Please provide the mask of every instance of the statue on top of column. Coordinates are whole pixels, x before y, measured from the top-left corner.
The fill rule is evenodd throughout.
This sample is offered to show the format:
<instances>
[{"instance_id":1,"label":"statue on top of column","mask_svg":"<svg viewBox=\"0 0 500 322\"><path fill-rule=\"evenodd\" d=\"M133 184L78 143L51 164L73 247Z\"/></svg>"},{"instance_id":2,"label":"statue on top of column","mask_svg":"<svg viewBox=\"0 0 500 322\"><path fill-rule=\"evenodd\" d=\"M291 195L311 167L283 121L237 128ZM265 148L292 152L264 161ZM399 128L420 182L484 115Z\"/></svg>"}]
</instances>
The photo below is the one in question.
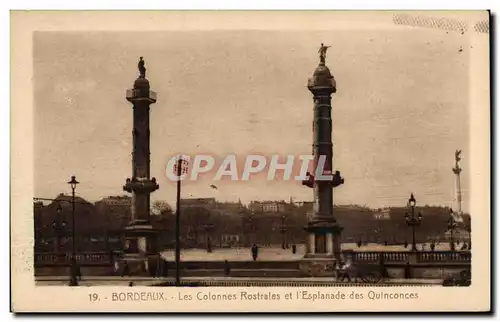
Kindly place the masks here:
<instances>
[{"instance_id":1,"label":"statue on top of column","mask_svg":"<svg viewBox=\"0 0 500 322\"><path fill-rule=\"evenodd\" d=\"M459 174L461 171L462 170L459 165L459 161L461 161L461 150L456 150L455 155L455 167L452 169L455 174Z\"/></svg>"},{"instance_id":2,"label":"statue on top of column","mask_svg":"<svg viewBox=\"0 0 500 322\"><path fill-rule=\"evenodd\" d=\"M142 56L141 56L138 64L138 68L140 73L140 77L143 78L145 78L146 74L145 62L144 61Z\"/></svg>"},{"instance_id":3,"label":"statue on top of column","mask_svg":"<svg viewBox=\"0 0 500 322\"><path fill-rule=\"evenodd\" d=\"M455 155L456 166L458 167L459 160L460 162L461 160L461 155L460 157L461 151L462 150L456 150Z\"/></svg>"},{"instance_id":4,"label":"statue on top of column","mask_svg":"<svg viewBox=\"0 0 500 322\"><path fill-rule=\"evenodd\" d=\"M329 46L324 46L323 42L322 44L321 42L321 46L318 51L320 58L320 63L322 63L324 64L326 60L326 57L327 49L331 47Z\"/></svg>"}]
</instances>

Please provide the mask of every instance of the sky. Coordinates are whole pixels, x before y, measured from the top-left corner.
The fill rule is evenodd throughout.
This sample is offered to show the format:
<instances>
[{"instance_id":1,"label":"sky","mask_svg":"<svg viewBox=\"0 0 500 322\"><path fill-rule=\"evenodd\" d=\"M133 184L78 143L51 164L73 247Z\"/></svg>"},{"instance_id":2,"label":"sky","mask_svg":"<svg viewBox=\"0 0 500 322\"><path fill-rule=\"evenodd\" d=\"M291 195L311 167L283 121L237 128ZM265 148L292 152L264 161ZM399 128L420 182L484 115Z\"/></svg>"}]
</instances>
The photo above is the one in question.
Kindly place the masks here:
<instances>
[{"instance_id":1,"label":"sky","mask_svg":"<svg viewBox=\"0 0 500 322\"><path fill-rule=\"evenodd\" d=\"M334 203L339 204L358 204L373 207L404 206L413 191L419 204L452 206L454 198L454 151L462 148L462 166L463 210L468 211L469 83L469 47L467 37L457 32L434 29L401 28L395 29L304 31L186 31L132 32L35 32L34 37L35 179L35 197L53 198L60 193L69 193L68 179L74 174L81 183L77 188L77 194L92 202L110 196L127 194L122 189L125 179L131 176L132 126L132 106L125 98L125 92L138 76L137 63L139 56L144 56L151 88L158 94L158 102L151 106L151 175L157 178L160 189L152 194L152 200L164 200L175 205L175 184L166 178L165 169L168 159L178 153L206 153L221 156L231 153L242 155L257 152L264 154L306 154L311 152L313 105L312 96L306 85L318 63L318 49L321 42L329 46L327 64L337 81L337 92L332 99L334 169L341 171L346 183L334 190ZM183 184L183 198L214 197L222 201L282 200L313 201L313 191L294 181L269 181L257 179L246 182L212 181L208 178Z\"/></svg>"}]
</instances>

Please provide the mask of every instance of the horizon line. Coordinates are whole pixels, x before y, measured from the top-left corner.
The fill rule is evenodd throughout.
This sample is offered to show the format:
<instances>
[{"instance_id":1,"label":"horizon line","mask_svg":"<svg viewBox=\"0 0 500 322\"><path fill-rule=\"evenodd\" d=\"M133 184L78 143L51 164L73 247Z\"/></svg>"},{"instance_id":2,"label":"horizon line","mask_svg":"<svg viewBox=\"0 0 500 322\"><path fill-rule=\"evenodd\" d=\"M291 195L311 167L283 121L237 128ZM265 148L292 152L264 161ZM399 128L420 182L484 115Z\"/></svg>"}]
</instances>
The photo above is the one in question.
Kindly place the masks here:
<instances>
[{"instance_id":1,"label":"horizon line","mask_svg":"<svg viewBox=\"0 0 500 322\"><path fill-rule=\"evenodd\" d=\"M290 200L280 199L270 200L272 199L254 199L247 202L222 200L214 197L192 197L190 198L181 198L181 200L192 200L213 199L217 203L221 204L224 203L229 203L234 204L241 203L242 206L247 207L253 202L258 203L269 202L273 202L289 204L305 203L314 203L313 199L309 201L303 200L295 201L292 196L292 203L290 203ZM373 210L380 210L392 208L409 208L406 205L396 206L375 207L364 204L335 204L334 202L333 207L350 207L365 208ZM124 194L122 195L114 195L102 197L98 200L87 199L75 193L75 198L79 198L93 205L105 199L112 198L132 198L131 195ZM52 198L38 197L33 197L33 202L37 202L50 201L50 203L57 201L57 198L62 196L71 198L71 194L59 193L56 197ZM452 209L454 208L444 204L423 204L415 207L431 207L448 208ZM163 199L155 200L156 201L161 201L166 202L173 210L176 207Z\"/></svg>"}]
</instances>

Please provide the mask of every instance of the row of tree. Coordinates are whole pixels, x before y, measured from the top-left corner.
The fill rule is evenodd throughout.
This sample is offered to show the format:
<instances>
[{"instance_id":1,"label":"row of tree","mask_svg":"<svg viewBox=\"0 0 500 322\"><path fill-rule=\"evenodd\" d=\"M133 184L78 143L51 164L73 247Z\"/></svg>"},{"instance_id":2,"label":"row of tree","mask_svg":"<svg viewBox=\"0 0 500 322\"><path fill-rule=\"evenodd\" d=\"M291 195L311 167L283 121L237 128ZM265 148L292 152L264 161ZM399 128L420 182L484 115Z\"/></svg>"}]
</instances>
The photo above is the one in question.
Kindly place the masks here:
<instances>
[{"instance_id":1,"label":"row of tree","mask_svg":"<svg viewBox=\"0 0 500 322\"><path fill-rule=\"evenodd\" d=\"M241 246L281 244L284 240L287 244L297 244L305 242L307 237L304 228L308 223L307 214L311 212L310 205L302 206L288 204L284 211L268 213L253 213L245 207L232 212L196 207L181 208L180 228L182 246L203 248L208 246L208 236L213 247L228 247L227 237L236 236L235 243ZM101 249L120 249L123 245L122 232L130 220L130 204L111 204L102 202L90 203L81 198L77 198L75 221L75 231L77 246L81 251ZM334 209L336 219L343 228L342 242L363 243L400 244L411 241L411 231L405 221L405 208L390 208L387 217L380 219L374 215L379 211L363 207L353 207L339 206ZM35 204L35 246L38 251L54 251L54 242L59 238L60 247L69 247L73 228L71 217L71 204L67 202L54 202L47 205ZM449 209L444 207L427 207L415 209L425 216L417 230L417 241L443 240L449 217ZM175 213L166 202L154 202L152 206L151 223L159 232L160 247L173 248L175 241ZM470 216L465 215L465 226L470 220ZM61 201L68 197L60 195Z\"/></svg>"}]
</instances>

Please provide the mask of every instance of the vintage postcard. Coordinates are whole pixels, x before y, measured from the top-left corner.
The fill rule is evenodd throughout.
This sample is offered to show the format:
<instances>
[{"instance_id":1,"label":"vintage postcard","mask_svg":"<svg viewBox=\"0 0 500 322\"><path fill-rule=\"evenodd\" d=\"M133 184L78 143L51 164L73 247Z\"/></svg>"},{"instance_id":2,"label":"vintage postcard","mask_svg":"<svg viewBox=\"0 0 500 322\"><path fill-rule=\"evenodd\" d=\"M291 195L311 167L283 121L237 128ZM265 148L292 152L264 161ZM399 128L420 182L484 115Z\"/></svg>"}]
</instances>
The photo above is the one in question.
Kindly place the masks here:
<instances>
[{"instance_id":1,"label":"vintage postcard","mask_svg":"<svg viewBox=\"0 0 500 322\"><path fill-rule=\"evenodd\" d=\"M487 11L111 11L13 11L11 53L12 132L11 232L12 311L19 312L371 312L490 311L490 17Z\"/></svg>"}]
</instances>

